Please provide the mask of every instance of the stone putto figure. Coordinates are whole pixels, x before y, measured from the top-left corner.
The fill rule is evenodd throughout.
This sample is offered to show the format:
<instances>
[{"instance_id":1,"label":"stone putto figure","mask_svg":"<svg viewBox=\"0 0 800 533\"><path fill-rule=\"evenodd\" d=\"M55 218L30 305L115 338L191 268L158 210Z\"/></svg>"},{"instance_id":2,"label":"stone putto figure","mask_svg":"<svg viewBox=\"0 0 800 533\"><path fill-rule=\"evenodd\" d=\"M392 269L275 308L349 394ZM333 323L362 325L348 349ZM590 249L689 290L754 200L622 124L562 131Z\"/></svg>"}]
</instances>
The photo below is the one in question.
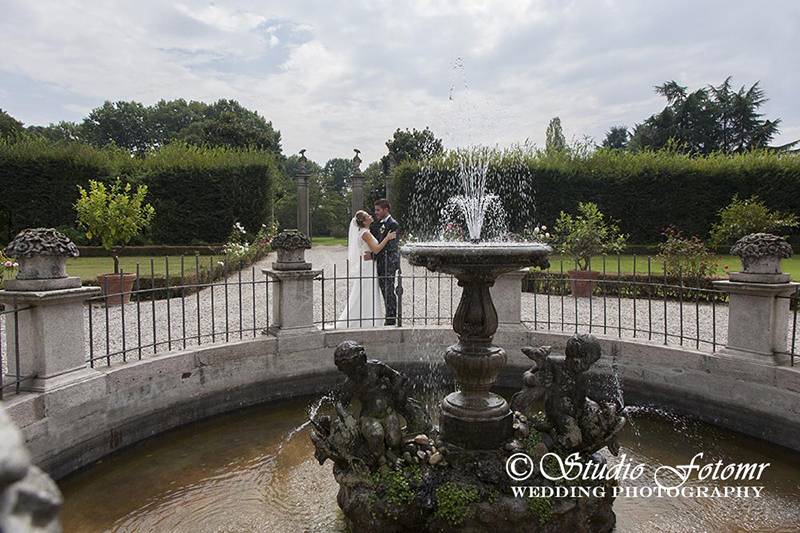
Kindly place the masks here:
<instances>
[{"instance_id":1,"label":"stone putto figure","mask_svg":"<svg viewBox=\"0 0 800 533\"><path fill-rule=\"evenodd\" d=\"M585 372L601 357L600 345L593 335L575 335L568 340L564 358L550 356L550 346L535 348L523 348L523 352L536 363L523 376L524 389L515 395L512 405L515 409L529 414L533 409L533 403L544 397L545 420L535 420L534 424L537 430L550 435L553 442L565 452L572 453L592 454L605 446L615 455L620 451L616 435L624 425L623 407L617 403L608 401L596 401L588 397L588 384Z\"/></svg>"}]
</instances>

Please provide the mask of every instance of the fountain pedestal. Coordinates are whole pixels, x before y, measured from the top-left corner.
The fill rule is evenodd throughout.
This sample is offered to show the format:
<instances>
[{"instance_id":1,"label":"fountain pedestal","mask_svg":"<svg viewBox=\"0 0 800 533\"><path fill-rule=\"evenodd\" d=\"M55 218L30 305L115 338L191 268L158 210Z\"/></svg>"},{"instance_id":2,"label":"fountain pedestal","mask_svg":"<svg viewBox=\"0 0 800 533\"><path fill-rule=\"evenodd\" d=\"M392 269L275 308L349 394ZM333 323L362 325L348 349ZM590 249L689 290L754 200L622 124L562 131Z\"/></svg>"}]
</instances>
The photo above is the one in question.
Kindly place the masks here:
<instances>
[{"instance_id":1,"label":"fountain pedestal","mask_svg":"<svg viewBox=\"0 0 800 533\"><path fill-rule=\"evenodd\" d=\"M501 274L516 271L525 266L549 267L547 257L552 250L547 246L537 243L524 244L510 243L479 244L469 243L422 243L405 245L401 250L411 264L455 276L463 293L453 320L453 328L460 340L446 350L445 360L455 373L458 390L448 395L441 403L440 432L444 441L466 449L479 450L497 449L512 437L513 416L507 401L491 391L499 372L506 364L507 356L503 349L491 343L498 328L498 315L491 296L490 288Z\"/></svg>"}]
</instances>

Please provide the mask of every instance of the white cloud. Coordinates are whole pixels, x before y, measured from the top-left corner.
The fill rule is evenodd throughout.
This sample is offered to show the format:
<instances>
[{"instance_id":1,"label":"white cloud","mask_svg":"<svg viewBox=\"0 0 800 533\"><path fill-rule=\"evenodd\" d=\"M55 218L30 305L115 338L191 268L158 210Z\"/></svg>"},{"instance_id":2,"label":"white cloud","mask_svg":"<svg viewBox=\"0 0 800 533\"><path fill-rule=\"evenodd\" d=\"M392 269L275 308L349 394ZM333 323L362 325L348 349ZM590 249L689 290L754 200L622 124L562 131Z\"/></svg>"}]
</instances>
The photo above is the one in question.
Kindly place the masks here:
<instances>
[{"instance_id":1,"label":"white cloud","mask_svg":"<svg viewBox=\"0 0 800 533\"><path fill-rule=\"evenodd\" d=\"M425 0L345 2L242 1L212 2L188 0L173 4L152 0L135 2L5 0L0 25L0 105L25 122L77 119L104 100L134 99L146 103L177 97L206 100L234 98L265 115L282 133L287 154L305 146L316 160L350 155L353 145L362 149L366 160L376 160L385 150L383 144L396 127L431 127L449 143L506 143L530 140L542 144L548 119L560 115L568 137L589 134L599 139L612 124L632 125L664 106L651 87L672 78L692 87L721 81L731 73L738 84L761 82L771 100L765 107L767 117L782 116L784 133L776 142L794 141L800 128L800 113L793 104L800 77L794 54L800 42L791 20L798 20L800 4L788 0L770 3L770 8L715 0L699 4L687 0L640 2L634 0L578 1L535 0L458 2ZM457 87L455 101L447 100L451 86ZM460 56L464 68L453 67Z\"/></svg>"}]
</instances>

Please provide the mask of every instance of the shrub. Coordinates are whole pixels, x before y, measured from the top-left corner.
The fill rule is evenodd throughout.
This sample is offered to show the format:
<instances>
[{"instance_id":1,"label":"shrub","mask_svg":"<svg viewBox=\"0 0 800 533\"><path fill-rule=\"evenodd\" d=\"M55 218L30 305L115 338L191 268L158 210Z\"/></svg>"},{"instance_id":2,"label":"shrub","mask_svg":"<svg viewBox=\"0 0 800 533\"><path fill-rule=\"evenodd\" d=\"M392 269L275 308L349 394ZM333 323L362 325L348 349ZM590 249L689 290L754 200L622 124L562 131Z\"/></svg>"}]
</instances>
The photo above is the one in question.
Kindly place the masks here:
<instances>
[{"instance_id":1,"label":"shrub","mask_svg":"<svg viewBox=\"0 0 800 533\"><path fill-rule=\"evenodd\" d=\"M0 249L0 288L2 288L5 278L11 278L15 274L18 267L19 266L17 262L5 256L2 249Z\"/></svg>"},{"instance_id":2,"label":"shrub","mask_svg":"<svg viewBox=\"0 0 800 533\"><path fill-rule=\"evenodd\" d=\"M667 276L683 279L684 277L693 278L699 278L711 276L716 270L716 257L708 250L703 241L696 237L688 238L684 237L681 232L673 227L669 227L664 233L666 240L659 245L659 252L656 259L663 263L663 267Z\"/></svg>"},{"instance_id":3,"label":"shrub","mask_svg":"<svg viewBox=\"0 0 800 533\"><path fill-rule=\"evenodd\" d=\"M731 245L741 238L752 233L773 233L779 230L798 227L800 223L796 215L769 209L756 195L742 201L735 194L730 203L719 211L719 221L713 225L710 233L712 242L716 246Z\"/></svg>"},{"instance_id":4,"label":"shrub","mask_svg":"<svg viewBox=\"0 0 800 533\"><path fill-rule=\"evenodd\" d=\"M566 212L561 212L554 226L554 231L556 247L560 254L571 256L580 270L587 270L592 256L613 253L622 253L627 237L621 234L617 225L607 221L595 203L578 203L578 214L574 217Z\"/></svg>"},{"instance_id":5,"label":"shrub","mask_svg":"<svg viewBox=\"0 0 800 533\"><path fill-rule=\"evenodd\" d=\"M472 504L476 503L480 500L478 489L473 486L462 485L454 482L445 482L437 488L435 492L436 502L435 516L446 521L452 525L456 526L462 523L466 518Z\"/></svg>"},{"instance_id":6,"label":"shrub","mask_svg":"<svg viewBox=\"0 0 800 533\"><path fill-rule=\"evenodd\" d=\"M154 215L154 210L152 206L143 202L147 192L147 186L139 185L134 192L130 183L123 184L119 178L109 188L102 182L90 180L88 193L83 187L78 186L80 197L75 204L79 225L86 230L86 238L99 240L104 249L110 252L114 251L116 247L125 245L149 225ZM119 272L118 256L114 253L114 274Z\"/></svg>"}]
</instances>

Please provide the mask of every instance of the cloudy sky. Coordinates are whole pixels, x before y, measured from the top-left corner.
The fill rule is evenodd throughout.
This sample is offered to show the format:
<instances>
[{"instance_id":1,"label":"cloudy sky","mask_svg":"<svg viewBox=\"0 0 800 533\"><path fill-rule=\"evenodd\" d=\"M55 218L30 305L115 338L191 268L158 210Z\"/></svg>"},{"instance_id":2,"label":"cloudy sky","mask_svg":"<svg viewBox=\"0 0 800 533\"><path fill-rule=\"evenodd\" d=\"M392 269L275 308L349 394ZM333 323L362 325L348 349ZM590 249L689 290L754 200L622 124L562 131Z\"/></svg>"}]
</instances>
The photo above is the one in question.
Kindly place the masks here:
<instances>
[{"instance_id":1,"label":"cloudy sky","mask_svg":"<svg viewBox=\"0 0 800 533\"><path fill-rule=\"evenodd\" d=\"M541 145L549 118L560 115L567 139L591 136L600 141L611 124L630 125L662 109L664 102L651 91L653 86L672 78L692 88L721 81L730 74L738 86L760 80L770 100L764 108L767 117L784 119L778 143L800 139L800 55L800 5L798 1L607 0L389 1L162 1L0 0L0 107L28 125L80 119L105 100L135 100L150 104L160 99L186 98L207 101L230 97L261 113L281 131L285 153L305 147L315 161L352 154L353 146L361 148L368 162L384 154L384 142L396 128L430 126L448 144L506 144L528 141Z\"/></svg>"}]
</instances>

